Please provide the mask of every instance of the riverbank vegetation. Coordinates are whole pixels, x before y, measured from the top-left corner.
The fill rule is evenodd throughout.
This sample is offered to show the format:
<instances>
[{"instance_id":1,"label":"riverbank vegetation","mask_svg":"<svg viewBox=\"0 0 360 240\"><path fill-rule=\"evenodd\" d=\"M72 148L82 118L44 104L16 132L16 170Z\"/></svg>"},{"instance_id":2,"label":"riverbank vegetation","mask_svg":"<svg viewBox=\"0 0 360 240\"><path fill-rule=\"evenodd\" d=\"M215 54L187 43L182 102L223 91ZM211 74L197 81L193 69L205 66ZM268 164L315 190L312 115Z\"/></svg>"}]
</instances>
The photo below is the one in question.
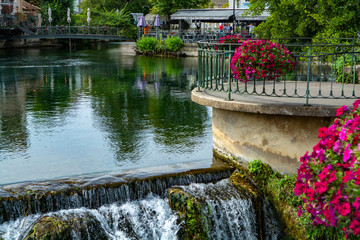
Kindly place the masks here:
<instances>
[{"instance_id":1,"label":"riverbank vegetation","mask_svg":"<svg viewBox=\"0 0 360 240\"><path fill-rule=\"evenodd\" d=\"M165 39L163 41L162 36L158 39L154 37L144 37L143 35L143 37L136 41L136 47L135 52L139 54L148 55L156 55L175 56L179 56L183 55L179 52L178 52L180 48L184 45L180 37L174 36L169 36Z\"/></svg>"}]
</instances>

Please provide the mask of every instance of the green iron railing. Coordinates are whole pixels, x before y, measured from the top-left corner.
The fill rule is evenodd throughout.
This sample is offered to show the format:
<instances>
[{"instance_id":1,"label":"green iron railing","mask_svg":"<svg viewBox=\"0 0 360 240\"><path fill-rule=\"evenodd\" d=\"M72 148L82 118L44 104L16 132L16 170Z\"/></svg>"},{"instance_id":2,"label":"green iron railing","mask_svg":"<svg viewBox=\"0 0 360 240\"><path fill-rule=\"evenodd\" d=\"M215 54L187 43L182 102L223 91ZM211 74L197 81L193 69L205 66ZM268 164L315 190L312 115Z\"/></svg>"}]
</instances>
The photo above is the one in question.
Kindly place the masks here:
<instances>
[{"instance_id":1,"label":"green iron railing","mask_svg":"<svg viewBox=\"0 0 360 240\"><path fill-rule=\"evenodd\" d=\"M283 76L278 77L272 80L266 78L255 79L254 77L251 81L243 82L235 79L231 71L230 60L236 50L241 44L221 44L216 41L202 41L198 42L199 47L198 52L198 90L204 89L223 92L227 92L227 100L231 100L231 94L241 94L256 95L274 97L282 97L305 98L305 105L309 105L309 100L316 98L330 98L335 99L360 98L360 45L355 39L303 39L269 39L273 42L278 42L284 45L287 49L291 51L293 57L296 61L296 66L294 71Z\"/></svg>"}]
</instances>

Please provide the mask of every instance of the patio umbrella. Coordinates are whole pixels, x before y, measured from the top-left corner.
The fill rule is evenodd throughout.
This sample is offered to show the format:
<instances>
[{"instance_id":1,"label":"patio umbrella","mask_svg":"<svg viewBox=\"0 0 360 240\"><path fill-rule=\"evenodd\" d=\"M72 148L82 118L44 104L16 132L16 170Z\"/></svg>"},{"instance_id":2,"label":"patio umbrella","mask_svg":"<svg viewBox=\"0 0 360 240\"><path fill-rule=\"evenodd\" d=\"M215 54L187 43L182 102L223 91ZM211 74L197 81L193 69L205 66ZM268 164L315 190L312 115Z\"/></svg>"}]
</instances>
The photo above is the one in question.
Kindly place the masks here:
<instances>
[{"instance_id":1,"label":"patio umbrella","mask_svg":"<svg viewBox=\"0 0 360 240\"><path fill-rule=\"evenodd\" d=\"M88 8L87 11L87 21L89 25L91 20L90 15L90 8Z\"/></svg>"},{"instance_id":2,"label":"patio umbrella","mask_svg":"<svg viewBox=\"0 0 360 240\"><path fill-rule=\"evenodd\" d=\"M146 27L147 26L144 16L140 16L139 19L137 26L138 27Z\"/></svg>"},{"instance_id":3,"label":"patio umbrella","mask_svg":"<svg viewBox=\"0 0 360 240\"><path fill-rule=\"evenodd\" d=\"M68 8L67 11L67 21L70 25L71 19L70 12L70 8Z\"/></svg>"},{"instance_id":4,"label":"patio umbrella","mask_svg":"<svg viewBox=\"0 0 360 240\"><path fill-rule=\"evenodd\" d=\"M160 27L161 26L160 21L159 15L157 14L155 18L154 26L156 27Z\"/></svg>"},{"instance_id":5,"label":"patio umbrella","mask_svg":"<svg viewBox=\"0 0 360 240\"><path fill-rule=\"evenodd\" d=\"M139 26L139 33L138 38L140 38L141 34L141 30L142 28L147 26L144 16L140 16L139 19L137 26L138 28Z\"/></svg>"},{"instance_id":6,"label":"patio umbrella","mask_svg":"<svg viewBox=\"0 0 360 240\"><path fill-rule=\"evenodd\" d=\"M160 21L158 13L155 18L154 26L156 27L156 37L158 37L158 28L161 26Z\"/></svg>"},{"instance_id":7,"label":"patio umbrella","mask_svg":"<svg viewBox=\"0 0 360 240\"><path fill-rule=\"evenodd\" d=\"M69 30L68 28L69 31L69 35L71 31L70 30L71 17L70 14L70 8L68 8L67 11L67 21L69 25Z\"/></svg>"},{"instance_id":8,"label":"patio umbrella","mask_svg":"<svg viewBox=\"0 0 360 240\"><path fill-rule=\"evenodd\" d=\"M52 12L50 6L48 9L48 20L50 23L50 25L53 19L52 18Z\"/></svg>"}]
</instances>

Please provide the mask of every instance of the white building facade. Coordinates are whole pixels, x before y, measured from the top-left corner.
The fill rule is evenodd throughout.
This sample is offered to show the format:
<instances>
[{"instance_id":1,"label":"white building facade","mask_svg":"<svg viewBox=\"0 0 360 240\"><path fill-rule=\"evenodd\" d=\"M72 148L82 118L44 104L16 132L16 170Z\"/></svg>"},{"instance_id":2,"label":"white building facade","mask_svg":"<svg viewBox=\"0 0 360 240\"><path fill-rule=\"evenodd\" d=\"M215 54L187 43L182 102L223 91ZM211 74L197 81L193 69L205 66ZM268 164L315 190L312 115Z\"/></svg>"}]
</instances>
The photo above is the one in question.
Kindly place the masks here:
<instances>
[{"instance_id":1,"label":"white building facade","mask_svg":"<svg viewBox=\"0 0 360 240\"><path fill-rule=\"evenodd\" d=\"M234 2L235 4L235 8L238 8L245 9L249 8L250 4L250 0L229 0L229 7L230 9L234 8Z\"/></svg>"}]
</instances>

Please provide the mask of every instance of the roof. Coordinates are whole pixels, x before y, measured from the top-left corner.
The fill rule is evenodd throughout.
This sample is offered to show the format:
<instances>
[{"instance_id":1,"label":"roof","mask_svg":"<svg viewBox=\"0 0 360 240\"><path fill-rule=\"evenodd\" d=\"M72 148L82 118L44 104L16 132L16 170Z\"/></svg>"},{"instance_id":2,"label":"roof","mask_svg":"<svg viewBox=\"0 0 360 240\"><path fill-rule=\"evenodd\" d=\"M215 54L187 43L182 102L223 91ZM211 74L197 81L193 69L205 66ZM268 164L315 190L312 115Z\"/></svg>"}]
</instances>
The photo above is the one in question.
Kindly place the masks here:
<instances>
[{"instance_id":1,"label":"roof","mask_svg":"<svg viewBox=\"0 0 360 240\"><path fill-rule=\"evenodd\" d=\"M137 23L139 19L140 16L143 16L143 13L131 13L131 14L133 17L135 22Z\"/></svg>"},{"instance_id":2,"label":"roof","mask_svg":"<svg viewBox=\"0 0 360 240\"><path fill-rule=\"evenodd\" d=\"M39 11L41 8L30 3L25 1L22 1L22 7L24 11Z\"/></svg>"},{"instance_id":3,"label":"roof","mask_svg":"<svg viewBox=\"0 0 360 240\"><path fill-rule=\"evenodd\" d=\"M182 9L171 15L171 20L191 20L210 21L208 22L217 21L232 21L233 17L234 10L228 8L226 9ZM269 16L270 16L269 12L265 11L264 13L259 16L244 16L246 9L235 9L236 20L244 21L261 20L265 20Z\"/></svg>"}]
</instances>

